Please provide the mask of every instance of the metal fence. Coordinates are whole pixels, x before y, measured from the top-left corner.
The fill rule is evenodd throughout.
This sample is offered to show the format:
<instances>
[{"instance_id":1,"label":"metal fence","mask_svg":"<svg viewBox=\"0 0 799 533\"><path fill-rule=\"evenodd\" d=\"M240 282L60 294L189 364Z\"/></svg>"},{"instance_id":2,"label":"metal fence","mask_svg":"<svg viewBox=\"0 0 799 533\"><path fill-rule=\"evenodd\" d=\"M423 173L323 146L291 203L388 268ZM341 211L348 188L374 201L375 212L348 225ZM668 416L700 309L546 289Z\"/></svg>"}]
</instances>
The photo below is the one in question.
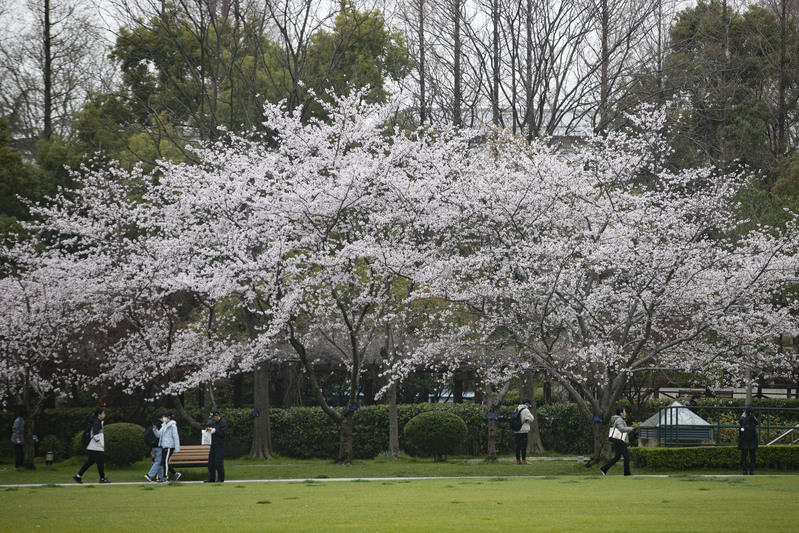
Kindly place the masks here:
<instances>
[{"instance_id":1,"label":"metal fence","mask_svg":"<svg viewBox=\"0 0 799 533\"><path fill-rule=\"evenodd\" d=\"M738 444L739 421L742 411L740 407L718 406L669 406L660 409L657 431L658 445L663 447L690 446L733 446ZM799 409L793 408L752 407L759 422L757 429L759 445L795 445L799 443ZM680 412L686 408L709 423L706 425L680 423Z\"/></svg>"}]
</instances>

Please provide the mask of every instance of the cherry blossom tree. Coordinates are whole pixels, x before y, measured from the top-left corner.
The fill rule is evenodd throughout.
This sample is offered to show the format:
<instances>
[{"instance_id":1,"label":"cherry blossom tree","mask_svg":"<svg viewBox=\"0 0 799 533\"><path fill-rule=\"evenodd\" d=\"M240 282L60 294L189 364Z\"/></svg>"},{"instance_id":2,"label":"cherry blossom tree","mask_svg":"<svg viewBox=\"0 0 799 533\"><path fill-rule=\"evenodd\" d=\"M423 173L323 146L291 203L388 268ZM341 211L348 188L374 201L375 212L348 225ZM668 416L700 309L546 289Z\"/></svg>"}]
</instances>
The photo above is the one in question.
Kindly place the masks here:
<instances>
[{"instance_id":1,"label":"cherry blossom tree","mask_svg":"<svg viewBox=\"0 0 799 533\"><path fill-rule=\"evenodd\" d=\"M456 235L446 261L453 274L449 280L437 280L440 293L469 304L479 318L476 322L486 346L516 346L518 366L545 370L563 385L580 408L594 435L594 460L608 453L607 424L625 387L636 373L651 369L724 369L729 379L742 378L741 369L755 361L789 373L792 361L765 348L776 335L796 333L795 302L785 290L796 281L796 224L790 224L785 232L761 228L737 238L742 222L735 216L735 194L744 183L744 176L723 175L713 169L671 170L658 165L667 150L660 135L662 114L644 112L637 118L634 131L589 137L566 156L541 143L528 146L509 136L500 139L492 149L473 159L473 171L463 178L459 221L450 228Z\"/></svg>"},{"instance_id":2,"label":"cherry blossom tree","mask_svg":"<svg viewBox=\"0 0 799 533\"><path fill-rule=\"evenodd\" d=\"M270 457L268 365L289 356L300 360L322 408L340 427L339 461L348 462L353 456L352 418L365 363L380 360L390 387L421 366L449 372L465 364L479 369L488 388L486 412L495 411L512 378L532 370L545 371L568 390L594 432L594 459L607 452L606 427L616 402L634 374L654 368L719 368L735 379L746 366L787 370L792 362L767 348L772 336L796 332L795 305L785 288L796 281L796 225L780 232L765 227L745 232L735 213L735 196L746 176L723 175L713 169L673 170L661 167L667 151L659 132L664 121L659 113L641 112L629 132L590 136L567 152L543 141L532 144L499 130L488 136L445 128L407 132L390 126L401 102L368 106L359 92L321 102L326 119L302 122L280 106L266 107L262 133L243 137L228 135L195 151L197 164L160 163L151 173L107 167L83 172L80 191L37 210L48 246L36 261L64 273L90 313L76 325L98 321L125 334L103 352L109 375L133 388L155 381L162 391L176 393L233 372L255 370L257 420L252 456ZM329 405L317 376L324 360L347 370L347 406ZM39 278L44 288L64 285L42 274ZM230 333L243 321L247 335ZM179 306L183 294L194 305Z\"/></svg>"}]
</instances>

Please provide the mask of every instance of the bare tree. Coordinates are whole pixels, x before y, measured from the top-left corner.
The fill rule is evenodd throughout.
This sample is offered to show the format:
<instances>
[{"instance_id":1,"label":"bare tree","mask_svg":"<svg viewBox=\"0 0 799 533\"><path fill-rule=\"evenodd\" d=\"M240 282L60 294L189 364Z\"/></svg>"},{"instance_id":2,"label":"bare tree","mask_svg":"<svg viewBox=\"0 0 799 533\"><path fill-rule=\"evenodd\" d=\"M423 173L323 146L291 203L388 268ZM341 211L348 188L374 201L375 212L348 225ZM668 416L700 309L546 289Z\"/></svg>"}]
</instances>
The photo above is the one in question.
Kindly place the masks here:
<instances>
[{"instance_id":1,"label":"bare tree","mask_svg":"<svg viewBox=\"0 0 799 533\"><path fill-rule=\"evenodd\" d=\"M21 9L0 11L0 20L8 27L18 28L17 32L8 32L0 42L0 113L9 119L15 143L32 153L36 139L49 139L54 136L66 139L72 135L72 117L92 92L105 88L111 77L104 55L107 42L94 12L85 0L26 0Z\"/></svg>"}]
</instances>

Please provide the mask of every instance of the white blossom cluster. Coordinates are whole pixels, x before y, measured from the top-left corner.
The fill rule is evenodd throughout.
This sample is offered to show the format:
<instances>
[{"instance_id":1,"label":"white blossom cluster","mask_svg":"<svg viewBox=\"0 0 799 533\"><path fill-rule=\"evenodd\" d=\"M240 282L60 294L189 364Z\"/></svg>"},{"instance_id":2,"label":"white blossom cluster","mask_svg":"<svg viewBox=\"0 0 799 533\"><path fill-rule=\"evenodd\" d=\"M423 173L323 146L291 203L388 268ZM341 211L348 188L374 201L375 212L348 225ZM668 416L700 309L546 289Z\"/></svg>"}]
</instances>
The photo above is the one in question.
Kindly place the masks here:
<instances>
[{"instance_id":1,"label":"white blossom cluster","mask_svg":"<svg viewBox=\"0 0 799 533\"><path fill-rule=\"evenodd\" d=\"M379 364L384 378L395 384L422 367L446 371L468 366L479 369L487 382L498 385L529 369L544 370L571 391L587 412L608 413L633 374L648 369L720 369L734 380L747 367L780 374L795 366L792 354L773 349L774 336L796 334L796 302L787 289L797 281L796 226L745 231L735 215L735 197L746 177L725 175L713 169L670 170L660 164L668 150L660 135L662 114L648 110L635 117L630 131L587 137L565 156L543 140L531 145L503 131L403 131L387 127L400 104L364 105L358 92L326 105L327 119L304 124L277 105L266 109L262 132L248 137L228 136L213 145L193 149L198 164L162 162L151 173L108 166L79 173L80 189L33 208L41 221L28 229L37 239L6 248L2 289L2 390L16 395L26 386L44 390L66 380L108 380L134 391L156 384L153 394L175 393L273 360L301 360L307 373L332 361L349 371L352 400L365 364Z\"/></svg>"}]
</instances>

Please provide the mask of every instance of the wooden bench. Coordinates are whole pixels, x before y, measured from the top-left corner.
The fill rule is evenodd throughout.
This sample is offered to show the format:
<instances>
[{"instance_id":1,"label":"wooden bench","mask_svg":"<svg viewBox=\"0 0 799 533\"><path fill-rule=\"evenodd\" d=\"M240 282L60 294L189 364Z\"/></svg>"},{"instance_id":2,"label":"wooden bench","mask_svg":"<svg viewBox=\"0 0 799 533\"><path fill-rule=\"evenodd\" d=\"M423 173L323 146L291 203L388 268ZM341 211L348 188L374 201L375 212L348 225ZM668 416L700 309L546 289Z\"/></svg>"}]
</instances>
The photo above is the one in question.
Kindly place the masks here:
<instances>
[{"instance_id":1,"label":"wooden bench","mask_svg":"<svg viewBox=\"0 0 799 533\"><path fill-rule=\"evenodd\" d=\"M194 467L207 466L210 446L206 445L186 445L180 447L180 451L172 454L169 461L170 466L179 467Z\"/></svg>"}]
</instances>

